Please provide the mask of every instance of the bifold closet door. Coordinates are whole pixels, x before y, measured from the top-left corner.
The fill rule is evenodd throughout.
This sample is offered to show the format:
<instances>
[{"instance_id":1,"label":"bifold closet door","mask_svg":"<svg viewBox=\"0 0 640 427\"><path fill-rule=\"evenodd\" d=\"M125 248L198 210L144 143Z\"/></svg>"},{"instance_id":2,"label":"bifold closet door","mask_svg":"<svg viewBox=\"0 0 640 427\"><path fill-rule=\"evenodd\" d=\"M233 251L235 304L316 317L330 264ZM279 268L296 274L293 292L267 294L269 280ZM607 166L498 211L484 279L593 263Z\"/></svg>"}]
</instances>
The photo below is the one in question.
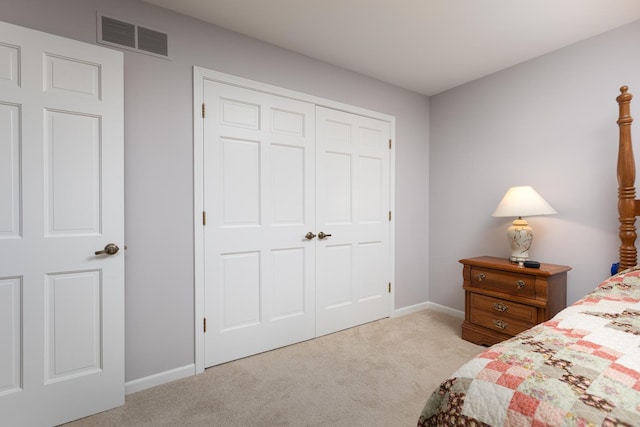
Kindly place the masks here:
<instances>
[{"instance_id":1,"label":"bifold closet door","mask_svg":"<svg viewBox=\"0 0 640 427\"><path fill-rule=\"evenodd\" d=\"M204 123L204 204L206 223L204 227L205 277L205 315L207 322L205 337L205 366L210 366L315 337L315 240L305 238L306 233L315 231L314 105L299 101L212 81L204 81L206 116Z\"/></svg>"},{"instance_id":2,"label":"bifold closet door","mask_svg":"<svg viewBox=\"0 0 640 427\"><path fill-rule=\"evenodd\" d=\"M206 219L204 227L204 313L206 320L204 339L205 367L215 365L389 316L390 310L389 284L391 267L390 246L389 123L322 107L307 102L205 79L203 84L205 112L203 120L203 203Z\"/></svg>"},{"instance_id":3,"label":"bifold closet door","mask_svg":"<svg viewBox=\"0 0 640 427\"><path fill-rule=\"evenodd\" d=\"M386 317L390 315L390 202L389 149L390 127L388 122L321 107L316 107L316 174L317 180L316 229L328 236L318 240L317 249L316 280L316 332L318 336Z\"/></svg>"}]
</instances>

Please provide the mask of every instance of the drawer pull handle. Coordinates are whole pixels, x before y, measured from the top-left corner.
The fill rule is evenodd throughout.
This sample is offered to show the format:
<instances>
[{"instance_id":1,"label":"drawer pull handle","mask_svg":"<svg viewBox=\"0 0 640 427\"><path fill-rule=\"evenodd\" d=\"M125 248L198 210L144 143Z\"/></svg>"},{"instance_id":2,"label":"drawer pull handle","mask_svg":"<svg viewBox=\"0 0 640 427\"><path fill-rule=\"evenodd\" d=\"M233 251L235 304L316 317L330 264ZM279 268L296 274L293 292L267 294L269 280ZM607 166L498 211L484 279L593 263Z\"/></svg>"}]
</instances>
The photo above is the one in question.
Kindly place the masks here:
<instances>
[{"instance_id":1,"label":"drawer pull handle","mask_svg":"<svg viewBox=\"0 0 640 427\"><path fill-rule=\"evenodd\" d=\"M507 323L501 320L494 320L493 322L496 327L500 329L504 329L507 328Z\"/></svg>"},{"instance_id":2,"label":"drawer pull handle","mask_svg":"<svg viewBox=\"0 0 640 427\"><path fill-rule=\"evenodd\" d=\"M525 282L522 280L516 280L516 285L517 289L523 289L525 286Z\"/></svg>"},{"instance_id":3,"label":"drawer pull handle","mask_svg":"<svg viewBox=\"0 0 640 427\"><path fill-rule=\"evenodd\" d=\"M508 310L508 306L500 302L493 304L494 310L498 311L499 312L504 312Z\"/></svg>"},{"instance_id":4,"label":"drawer pull handle","mask_svg":"<svg viewBox=\"0 0 640 427\"><path fill-rule=\"evenodd\" d=\"M486 275L483 273L479 273L477 277L480 282L484 281L486 279Z\"/></svg>"}]
</instances>

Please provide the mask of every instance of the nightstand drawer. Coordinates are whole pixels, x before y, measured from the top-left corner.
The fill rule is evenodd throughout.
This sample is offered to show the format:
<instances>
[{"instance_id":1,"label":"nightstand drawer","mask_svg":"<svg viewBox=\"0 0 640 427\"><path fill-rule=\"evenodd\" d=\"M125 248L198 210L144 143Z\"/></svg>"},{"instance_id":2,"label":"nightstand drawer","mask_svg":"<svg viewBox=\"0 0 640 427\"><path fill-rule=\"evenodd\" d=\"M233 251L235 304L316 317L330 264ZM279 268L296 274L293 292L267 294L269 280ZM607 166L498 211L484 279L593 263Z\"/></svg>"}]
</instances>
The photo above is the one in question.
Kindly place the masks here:
<instances>
[{"instance_id":1,"label":"nightstand drawer","mask_svg":"<svg viewBox=\"0 0 640 427\"><path fill-rule=\"evenodd\" d=\"M528 298L535 298L535 276L523 274L518 274L505 271L486 269L475 267L471 267L471 286L477 287L483 289L511 295L515 295Z\"/></svg>"},{"instance_id":2,"label":"nightstand drawer","mask_svg":"<svg viewBox=\"0 0 640 427\"><path fill-rule=\"evenodd\" d=\"M535 323L521 321L511 317L496 315L492 313L472 307L470 310L470 321L474 324L479 325L486 328L504 333L513 336L532 327Z\"/></svg>"},{"instance_id":3,"label":"nightstand drawer","mask_svg":"<svg viewBox=\"0 0 640 427\"><path fill-rule=\"evenodd\" d=\"M511 318L531 325L532 326L536 324L537 316L537 308L532 306L527 305L477 294L470 293L471 310L484 311L491 315L506 318Z\"/></svg>"}]
</instances>

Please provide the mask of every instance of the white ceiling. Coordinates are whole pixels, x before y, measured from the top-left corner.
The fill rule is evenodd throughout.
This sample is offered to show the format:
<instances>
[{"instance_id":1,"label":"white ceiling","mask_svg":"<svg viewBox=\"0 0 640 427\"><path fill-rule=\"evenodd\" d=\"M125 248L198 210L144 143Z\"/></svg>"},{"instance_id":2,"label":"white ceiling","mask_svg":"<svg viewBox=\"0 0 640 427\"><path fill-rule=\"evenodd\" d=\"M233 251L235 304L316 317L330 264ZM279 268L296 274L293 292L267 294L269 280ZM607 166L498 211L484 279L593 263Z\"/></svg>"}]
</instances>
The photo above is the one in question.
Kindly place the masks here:
<instances>
[{"instance_id":1,"label":"white ceiling","mask_svg":"<svg viewBox=\"0 0 640 427\"><path fill-rule=\"evenodd\" d=\"M144 0L150 3L167 8L320 60L426 95L432 95L636 20L640 18L640 0Z\"/></svg>"}]
</instances>

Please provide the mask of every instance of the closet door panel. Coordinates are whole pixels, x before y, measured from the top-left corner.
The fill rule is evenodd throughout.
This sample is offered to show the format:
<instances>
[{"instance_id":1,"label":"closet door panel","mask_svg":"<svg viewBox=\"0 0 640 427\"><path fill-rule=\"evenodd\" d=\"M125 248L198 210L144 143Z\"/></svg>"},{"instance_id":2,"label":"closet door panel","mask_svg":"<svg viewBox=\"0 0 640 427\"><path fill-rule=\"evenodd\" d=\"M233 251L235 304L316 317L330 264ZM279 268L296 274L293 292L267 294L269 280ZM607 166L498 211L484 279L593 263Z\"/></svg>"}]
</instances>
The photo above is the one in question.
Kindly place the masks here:
<instances>
[{"instance_id":1,"label":"closet door panel","mask_svg":"<svg viewBox=\"0 0 640 427\"><path fill-rule=\"evenodd\" d=\"M390 208L389 163L390 151L388 143L390 132L389 123L353 114L321 107L316 107L316 134L317 192L318 196L317 213L317 229L330 236L318 240L317 255L317 336L330 333L389 316L390 310L389 284L391 275L389 214Z\"/></svg>"},{"instance_id":2,"label":"closet door panel","mask_svg":"<svg viewBox=\"0 0 640 427\"><path fill-rule=\"evenodd\" d=\"M205 366L211 366L315 337L315 241L304 238L306 233L314 230L315 220L315 125L313 104L213 81L204 80L204 96L207 112L204 122L204 183L204 209L207 215L204 230L204 283L207 330L205 337Z\"/></svg>"}]
</instances>

